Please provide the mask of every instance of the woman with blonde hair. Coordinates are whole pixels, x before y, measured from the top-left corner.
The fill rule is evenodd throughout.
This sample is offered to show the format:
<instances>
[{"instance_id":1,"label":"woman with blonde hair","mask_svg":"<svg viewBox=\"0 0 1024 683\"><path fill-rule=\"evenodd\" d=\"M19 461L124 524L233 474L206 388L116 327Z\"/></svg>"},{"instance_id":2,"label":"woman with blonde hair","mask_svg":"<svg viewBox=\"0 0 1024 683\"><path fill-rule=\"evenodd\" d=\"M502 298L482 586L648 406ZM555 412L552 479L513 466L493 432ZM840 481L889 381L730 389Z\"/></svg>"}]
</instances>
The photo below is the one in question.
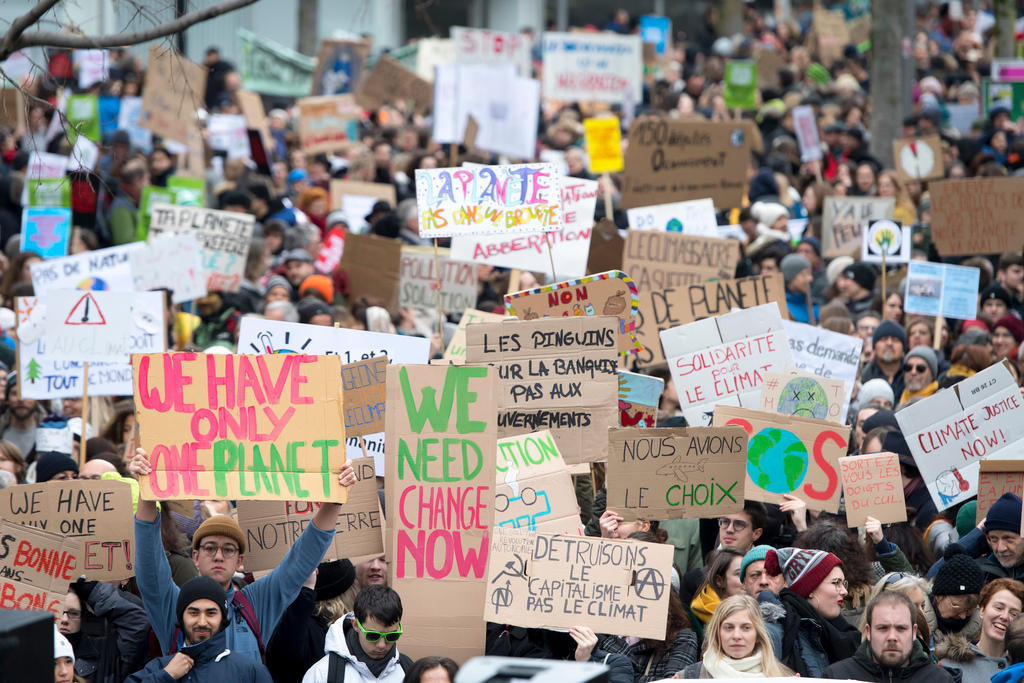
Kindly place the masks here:
<instances>
[{"instance_id":1,"label":"woman with blonde hair","mask_svg":"<svg viewBox=\"0 0 1024 683\"><path fill-rule=\"evenodd\" d=\"M893 218L905 225L914 225L917 221L917 211L913 201L901 182L896 172L891 169L885 169L878 174L877 185L877 192L879 197L893 197L895 202Z\"/></svg>"},{"instance_id":2,"label":"woman with blonde hair","mask_svg":"<svg viewBox=\"0 0 1024 683\"><path fill-rule=\"evenodd\" d=\"M693 663L677 674L676 678L732 678L783 677L792 676L793 672L776 659L757 601L747 595L734 595L723 600L713 614L705 630L704 650L701 661Z\"/></svg>"}]
</instances>

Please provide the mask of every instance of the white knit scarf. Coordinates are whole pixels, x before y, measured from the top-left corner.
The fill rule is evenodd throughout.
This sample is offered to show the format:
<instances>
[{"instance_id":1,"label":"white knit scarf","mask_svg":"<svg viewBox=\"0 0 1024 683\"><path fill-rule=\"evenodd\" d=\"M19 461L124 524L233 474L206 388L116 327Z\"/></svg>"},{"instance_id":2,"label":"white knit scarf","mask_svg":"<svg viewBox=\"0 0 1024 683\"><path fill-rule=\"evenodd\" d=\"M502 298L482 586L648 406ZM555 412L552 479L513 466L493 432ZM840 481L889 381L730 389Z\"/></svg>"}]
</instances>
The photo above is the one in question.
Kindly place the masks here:
<instances>
[{"instance_id":1,"label":"white knit scarf","mask_svg":"<svg viewBox=\"0 0 1024 683\"><path fill-rule=\"evenodd\" d=\"M704 653L702 661L705 668L712 678L755 678L764 677L761 654L758 650L746 658L737 659L717 654L709 649Z\"/></svg>"}]
</instances>

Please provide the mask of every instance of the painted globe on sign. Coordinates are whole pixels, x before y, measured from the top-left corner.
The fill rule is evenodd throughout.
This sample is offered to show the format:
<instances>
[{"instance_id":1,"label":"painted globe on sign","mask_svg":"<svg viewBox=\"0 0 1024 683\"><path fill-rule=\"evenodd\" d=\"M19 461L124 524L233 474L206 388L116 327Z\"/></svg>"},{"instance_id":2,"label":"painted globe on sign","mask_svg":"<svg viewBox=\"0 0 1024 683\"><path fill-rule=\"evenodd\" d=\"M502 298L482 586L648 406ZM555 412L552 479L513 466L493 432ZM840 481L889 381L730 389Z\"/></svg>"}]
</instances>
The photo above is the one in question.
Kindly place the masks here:
<instances>
[{"instance_id":1,"label":"painted globe on sign","mask_svg":"<svg viewBox=\"0 0 1024 683\"><path fill-rule=\"evenodd\" d=\"M682 232L683 228L682 223L676 218L672 218L667 222L666 227L667 232Z\"/></svg>"},{"instance_id":2,"label":"painted globe on sign","mask_svg":"<svg viewBox=\"0 0 1024 683\"><path fill-rule=\"evenodd\" d=\"M83 290L104 291L108 289L108 284L102 278L94 277L87 277L80 281L77 286L77 289Z\"/></svg>"},{"instance_id":3,"label":"painted globe on sign","mask_svg":"<svg viewBox=\"0 0 1024 683\"><path fill-rule=\"evenodd\" d=\"M805 377L797 377L790 380L785 386L780 394L778 412L782 414L821 419L828 418L828 401L826 393L822 386L815 380Z\"/></svg>"},{"instance_id":4,"label":"painted globe on sign","mask_svg":"<svg viewBox=\"0 0 1024 683\"><path fill-rule=\"evenodd\" d=\"M755 434L749 441L747 459L747 473L751 480L759 487L768 492L781 494L790 493L802 483L808 469L809 459L807 450L802 442L791 432L776 428L766 428Z\"/></svg>"}]
</instances>

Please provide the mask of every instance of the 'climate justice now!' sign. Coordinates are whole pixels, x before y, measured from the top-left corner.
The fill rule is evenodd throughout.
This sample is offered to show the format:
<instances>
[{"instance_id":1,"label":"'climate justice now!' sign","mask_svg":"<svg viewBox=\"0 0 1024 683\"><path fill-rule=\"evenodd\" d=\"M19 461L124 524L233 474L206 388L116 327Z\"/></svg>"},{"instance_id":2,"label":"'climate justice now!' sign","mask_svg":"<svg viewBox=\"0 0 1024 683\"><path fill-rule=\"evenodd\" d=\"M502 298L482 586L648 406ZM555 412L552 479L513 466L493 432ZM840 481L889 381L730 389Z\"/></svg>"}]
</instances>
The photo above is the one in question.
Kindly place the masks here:
<instances>
[{"instance_id":1,"label":"'climate justice now!' sign","mask_svg":"<svg viewBox=\"0 0 1024 683\"><path fill-rule=\"evenodd\" d=\"M141 446L149 452L153 472L139 481L142 499L197 499L300 500L345 503L347 490L338 483L337 474L345 461L345 439L339 378L341 365L339 357L290 354L253 356L186 353L139 354L132 357L137 421L140 428Z\"/></svg>"}]
</instances>

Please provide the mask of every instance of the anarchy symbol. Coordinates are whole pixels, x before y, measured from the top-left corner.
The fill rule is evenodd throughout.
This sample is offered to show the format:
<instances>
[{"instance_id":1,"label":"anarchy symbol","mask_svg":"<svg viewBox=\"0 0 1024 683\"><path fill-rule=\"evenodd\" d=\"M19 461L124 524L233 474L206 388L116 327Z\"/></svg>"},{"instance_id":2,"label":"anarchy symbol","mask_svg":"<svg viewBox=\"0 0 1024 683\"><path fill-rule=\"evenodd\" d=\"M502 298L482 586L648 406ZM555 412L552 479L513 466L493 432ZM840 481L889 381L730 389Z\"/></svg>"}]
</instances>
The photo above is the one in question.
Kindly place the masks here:
<instances>
[{"instance_id":1,"label":"anarchy symbol","mask_svg":"<svg viewBox=\"0 0 1024 683\"><path fill-rule=\"evenodd\" d=\"M665 586L665 582L661 572L653 568L644 568L635 573L634 590L637 596L646 600L659 600L664 592Z\"/></svg>"},{"instance_id":2,"label":"anarchy symbol","mask_svg":"<svg viewBox=\"0 0 1024 683\"><path fill-rule=\"evenodd\" d=\"M506 584L505 587L500 587L495 588L491 595L491 603L494 607L496 612L499 608L508 607L512 604L513 598L513 594L510 588L510 580L506 580Z\"/></svg>"}]
</instances>

